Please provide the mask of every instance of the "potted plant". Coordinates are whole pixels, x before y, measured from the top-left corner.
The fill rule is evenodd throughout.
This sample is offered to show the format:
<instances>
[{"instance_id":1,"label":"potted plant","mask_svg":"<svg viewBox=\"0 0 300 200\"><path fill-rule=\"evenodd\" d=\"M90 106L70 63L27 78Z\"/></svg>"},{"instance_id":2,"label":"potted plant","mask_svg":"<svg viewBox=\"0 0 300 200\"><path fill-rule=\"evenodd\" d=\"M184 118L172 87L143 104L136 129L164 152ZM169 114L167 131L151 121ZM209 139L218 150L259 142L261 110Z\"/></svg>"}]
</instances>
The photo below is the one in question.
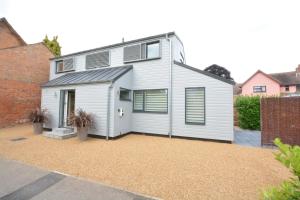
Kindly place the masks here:
<instances>
[{"instance_id":1,"label":"potted plant","mask_svg":"<svg viewBox=\"0 0 300 200\"><path fill-rule=\"evenodd\" d=\"M29 117L31 121L33 124L33 130L35 134L41 134L43 131L43 123L44 123L48 120L47 115L47 110L45 109L36 108L35 110L31 112Z\"/></svg>"},{"instance_id":2,"label":"potted plant","mask_svg":"<svg viewBox=\"0 0 300 200\"><path fill-rule=\"evenodd\" d=\"M91 128L93 124L92 116L86 112L84 111L81 108L77 110L76 114L74 114L70 117L70 121L71 125L77 128L77 133L79 140L86 140L88 135L89 128Z\"/></svg>"}]
</instances>

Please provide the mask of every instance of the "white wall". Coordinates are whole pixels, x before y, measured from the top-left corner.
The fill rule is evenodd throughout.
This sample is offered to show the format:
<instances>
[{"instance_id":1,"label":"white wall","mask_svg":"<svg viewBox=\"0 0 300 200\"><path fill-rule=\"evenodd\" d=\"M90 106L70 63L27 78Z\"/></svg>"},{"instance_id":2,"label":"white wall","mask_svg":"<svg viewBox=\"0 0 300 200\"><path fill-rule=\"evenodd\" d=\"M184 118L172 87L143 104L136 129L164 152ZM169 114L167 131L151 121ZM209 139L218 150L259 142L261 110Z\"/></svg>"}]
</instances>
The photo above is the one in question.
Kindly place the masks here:
<instances>
[{"instance_id":1,"label":"white wall","mask_svg":"<svg viewBox=\"0 0 300 200\"><path fill-rule=\"evenodd\" d=\"M111 114L113 116L112 120L114 120L114 124L113 128L115 128L111 131L110 132L110 136L115 137L132 131L132 101L123 101L119 99L119 92L120 88L123 88L131 90L132 88L132 71L129 71L120 78L114 83L114 87L112 91L113 97L113 108ZM122 108L124 112L124 116L120 117L118 111L119 108ZM131 100L132 98L132 91L131 93Z\"/></svg>"},{"instance_id":2,"label":"white wall","mask_svg":"<svg viewBox=\"0 0 300 200\"><path fill-rule=\"evenodd\" d=\"M180 66L174 64L173 67L174 73L173 78L173 135L200 138L224 140L233 141L233 86L229 84ZM206 117L206 121L205 125L189 125L185 124L185 87L205 87Z\"/></svg>"},{"instance_id":3,"label":"white wall","mask_svg":"<svg viewBox=\"0 0 300 200\"><path fill-rule=\"evenodd\" d=\"M50 116L49 122L47 123L45 127L50 128L57 128L59 121L59 108L60 94L60 90L75 89L75 109L81 108L89 113L93 114L95 125L95 129L90 132L93 134L106 136L107 108L107 94L109 85L107 82L102 84L94 84L84 85L65 87L59 87L43 88L42 91L42 104L41 102L42 108L48 109ZM113 123L110 124L113 126Z\"/></svg>"}]
</instances>

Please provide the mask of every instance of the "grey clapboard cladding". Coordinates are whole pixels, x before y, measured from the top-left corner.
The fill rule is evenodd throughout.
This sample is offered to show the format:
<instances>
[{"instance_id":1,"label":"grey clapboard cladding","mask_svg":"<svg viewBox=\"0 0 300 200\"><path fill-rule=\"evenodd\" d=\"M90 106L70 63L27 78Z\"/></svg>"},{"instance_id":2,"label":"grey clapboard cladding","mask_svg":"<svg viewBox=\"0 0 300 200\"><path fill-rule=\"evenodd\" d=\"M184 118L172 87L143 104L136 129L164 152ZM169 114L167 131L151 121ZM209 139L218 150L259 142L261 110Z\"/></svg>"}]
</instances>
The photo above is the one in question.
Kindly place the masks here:
<instances>
[{"instance_id":1,"label":"grey clapboard cladding","mask_svg":"<svg viewBox=\"0 0 300 200\"><path fill-rule=\"evenodd\" d=\"M86 68L88 69L102 67L106 67L110 65L110 52L108 51L103 51L105 52L100 52L87 55L86 58Z\"/></svg>"},{"instance_id":2,"label":"grey clapboard cladding","mask_svg":"<svg viewBox=\"0 0 300 200\"><path fill-rule=\"evenodd\" d=\"M127 72L132 69L132 65L125 65L127 66L116 67L106 68L95 70L88 70L86 71L69 73L52 80L43 85L42 87L51 87L69 85L87 84L90 83L98 83L105 82L114 81L121 77L121 76Z\"/></svg>"}]
</instances>

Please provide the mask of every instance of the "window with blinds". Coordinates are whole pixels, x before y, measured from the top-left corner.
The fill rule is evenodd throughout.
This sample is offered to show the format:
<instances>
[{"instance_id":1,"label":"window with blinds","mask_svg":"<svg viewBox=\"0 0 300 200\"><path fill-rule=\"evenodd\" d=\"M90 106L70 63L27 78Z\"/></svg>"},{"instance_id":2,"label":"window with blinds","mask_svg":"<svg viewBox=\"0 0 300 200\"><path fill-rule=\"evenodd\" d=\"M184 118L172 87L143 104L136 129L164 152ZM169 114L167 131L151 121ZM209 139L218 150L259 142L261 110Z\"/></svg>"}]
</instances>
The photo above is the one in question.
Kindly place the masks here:
<instances>
[{"instance_id":1,"label":"window with blinds","mask_svg":"<svg viewBox=\"0 0 300 200\"><path fill-rule=\"evenodd\" d=\"M72 58L67 58L67 59L56 61L56 71L57 73L70 71L74 70L74 59Z\"/></svg>"},{"instance_id":2,"label":"window with blinds","mask_svg":"<svg viewBox=\"0 0 300 200\"><path fill-rule=\"evenodd\" d=\"M133 110L139 112L146 112L163 113L167 113L168 111L168 98L167 89L157 89L153 90L150 90L134 91L134 95Z\"/></svg>"},{"instance_id":3,"label":"window with blinds","mask_svg":"<svg viewBox=\"0 0 300 200\"><path fill-rule=\"evenodd\" d=\"M204 125L205 123L205 88L203 87L199 87L195 88L186 88L185 91L185 122L188 124L200 124Z\"/></svg>"},{"instance_id":4,"label":"window with blinds","mask_svg":"<svg viewBox=\"0 0 300 200\"><path fill-rule=\"evenodd\" d=\"M148 42L124 47L123 56L124 63L147 60L160 58L161 51L160 48L160 41L151 41L153 42Z\"/></svg>"},{"instance_id":5,"label":"window with blinds","mask_svg":"<svg viewBox=\"0 0 300 200\"><path fill-rule=\"evenodd\" d=\"M102 67L106 67L110 65L110 52L108 51L103 51L105 52L100 52L92 54L86 55L86 68L89 69Z\"/></svg>"}]
</instances>

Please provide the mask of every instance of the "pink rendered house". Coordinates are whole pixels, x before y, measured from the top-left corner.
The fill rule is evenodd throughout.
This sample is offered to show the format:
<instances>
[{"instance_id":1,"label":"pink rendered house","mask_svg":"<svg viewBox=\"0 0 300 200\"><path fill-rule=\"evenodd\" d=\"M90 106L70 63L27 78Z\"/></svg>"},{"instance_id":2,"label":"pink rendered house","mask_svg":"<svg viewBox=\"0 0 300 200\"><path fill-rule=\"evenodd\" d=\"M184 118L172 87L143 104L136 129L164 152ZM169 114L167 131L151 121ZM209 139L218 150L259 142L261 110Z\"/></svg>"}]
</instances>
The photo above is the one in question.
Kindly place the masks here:
<instances>
[{"instance_id":1,"label":"pink rendered house","mask_svg":"<svg viewBox=\"0 0 300 200\"><path fill-rule=\"evenodd\" d=\"M267 74L259 70L255 73L247 80L241 85L242 91L241 95L269 95L267 96L273 95L280 96L278 95L285 96L293 96L300 95L300 66L299 64L295 71L289 72L276 73L272 74Z\"/></svg>"}]
</instances>

